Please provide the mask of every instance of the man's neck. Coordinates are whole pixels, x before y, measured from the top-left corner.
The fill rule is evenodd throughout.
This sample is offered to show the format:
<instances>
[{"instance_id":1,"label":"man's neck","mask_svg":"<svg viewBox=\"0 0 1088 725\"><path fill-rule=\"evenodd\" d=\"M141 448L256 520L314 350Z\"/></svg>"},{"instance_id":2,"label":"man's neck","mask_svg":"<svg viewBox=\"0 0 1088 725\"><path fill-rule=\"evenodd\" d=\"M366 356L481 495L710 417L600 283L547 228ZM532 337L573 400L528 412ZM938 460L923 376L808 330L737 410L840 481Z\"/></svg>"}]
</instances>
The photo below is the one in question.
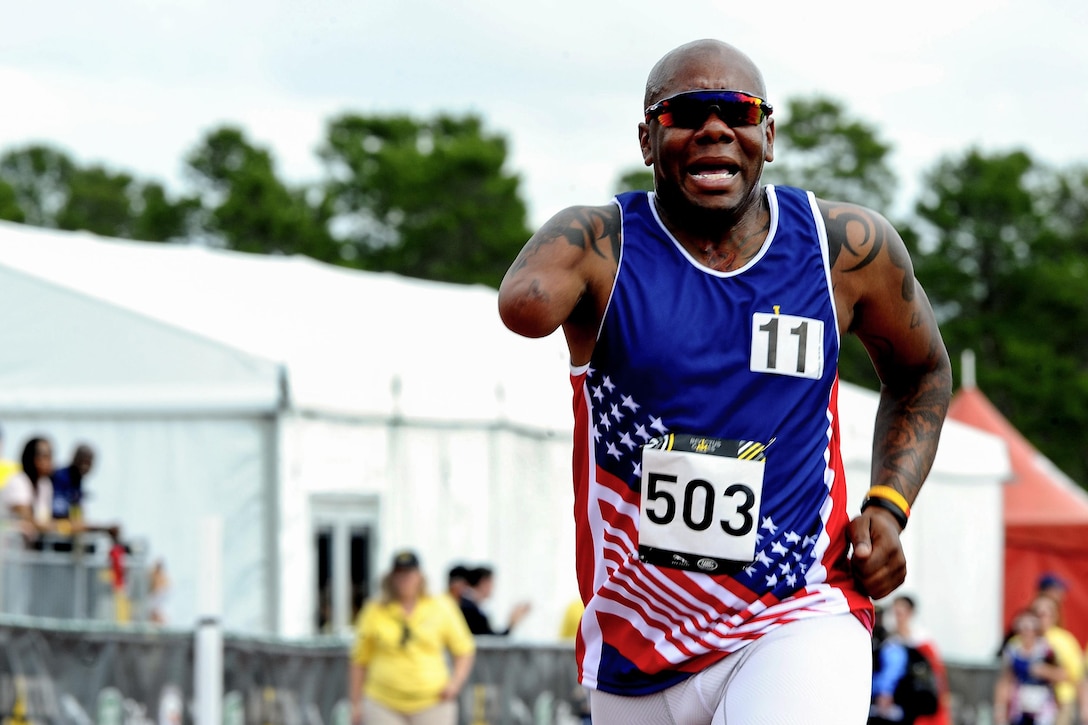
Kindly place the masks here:
<instances>
[{"instance_id":1,"label":"man's neck","mask_svg":"<svg viewBox=\"0 0 1088 725\"><path fill-rule=\"evenodd\" d=\"M690 210L671 215L659 198L656 202L658 212L665 225L678 241L704 266L721 271L730 271L744 266L758 253L766 240L769 231L770 213L765 191L760 189L755 199L742 210ZM684 220L681 225L676 219Z\"/></svg>"}]
</instances>

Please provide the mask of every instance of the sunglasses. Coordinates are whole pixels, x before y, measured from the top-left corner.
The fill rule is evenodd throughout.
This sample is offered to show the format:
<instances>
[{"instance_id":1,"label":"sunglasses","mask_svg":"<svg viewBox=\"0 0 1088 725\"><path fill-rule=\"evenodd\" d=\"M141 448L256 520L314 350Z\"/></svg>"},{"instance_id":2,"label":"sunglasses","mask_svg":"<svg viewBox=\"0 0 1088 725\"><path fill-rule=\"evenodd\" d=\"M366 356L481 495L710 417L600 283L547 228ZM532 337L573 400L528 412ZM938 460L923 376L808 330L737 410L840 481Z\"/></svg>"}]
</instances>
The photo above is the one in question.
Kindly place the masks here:
<instances>
[{"instance_id":1,"label":"sunglasses","mask_svg":"<svg viewBox=\"0 0 1088 725\"><path fill-rule=\"evenodd\" d=\"M646 109L645 114L647 124L655 117L664 128L700 129L712 113L731 127L758 125L773 112L773 107L762 98L744 92L731 90L694 90L680 93L655 103Z\"/></svg>"}]
</instances>

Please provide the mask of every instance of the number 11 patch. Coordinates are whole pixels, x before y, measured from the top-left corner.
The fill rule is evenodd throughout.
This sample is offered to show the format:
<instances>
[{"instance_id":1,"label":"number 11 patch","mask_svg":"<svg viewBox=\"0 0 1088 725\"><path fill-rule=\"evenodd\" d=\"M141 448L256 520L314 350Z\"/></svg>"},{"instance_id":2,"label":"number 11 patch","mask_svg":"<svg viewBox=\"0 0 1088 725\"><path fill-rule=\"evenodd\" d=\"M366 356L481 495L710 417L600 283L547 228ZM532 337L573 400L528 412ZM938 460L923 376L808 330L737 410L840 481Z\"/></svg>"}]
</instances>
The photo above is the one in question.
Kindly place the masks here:
<instances>
[{"instance_id":1,"label":"number 11 patch","mask_svg":"<svg viewBox=\"0 0 1088 725\"><path fill-rule=\"evenodd\" d=\"M815 379L823 376L824 324L822 320L782 314L766 313L754 313L753 323L750 368L752 372L768 373Z\"/></svg>"}]
</instances>

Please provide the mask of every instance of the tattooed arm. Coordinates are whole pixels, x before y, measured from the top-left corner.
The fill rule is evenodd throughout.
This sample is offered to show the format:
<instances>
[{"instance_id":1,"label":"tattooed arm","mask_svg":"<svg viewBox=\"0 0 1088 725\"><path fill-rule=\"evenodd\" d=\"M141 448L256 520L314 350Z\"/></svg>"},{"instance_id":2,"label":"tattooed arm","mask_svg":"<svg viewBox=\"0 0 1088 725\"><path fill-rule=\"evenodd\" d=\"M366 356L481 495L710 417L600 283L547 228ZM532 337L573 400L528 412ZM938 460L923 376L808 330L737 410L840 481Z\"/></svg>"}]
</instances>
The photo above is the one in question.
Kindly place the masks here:
<instances>
[{"instance_id":1,"label":"tattooed arm","mask_svg":"<svg viewBox=\"0 0 1088 725\"><path fill-rule=\"evenodd\" d=\"M912 264L902 239L888 221L875 212L853 205L820 201L820 206L827 229L840 330L856 334L867 349L882 384L873 440L871 485L888 485L901 493L909 503L914 501L931 468L951 394L951 365L928 299L914 276ZM880 598L890 593L904 580L906 565L899 539L899 526L891 514L878 507L870 507L851 523L850 535L854 550L853 564L856 576L872 597Z\"/></svg>"},{"instance_id":2,"label":"tattooed arm","mask_svg":"<svg viewBox=\"0 0 1088 725\"><path fill-rule=\"evenodd\" d=\"M499 293L499 310L504 323L514 332L530 337L543 337L563 326L573 362L579 365L588 361L616 271L620 241L620 211L615 205L596 207L571 207L557 214L531 237L504 277Z\"/></svg>"}]
</instances>

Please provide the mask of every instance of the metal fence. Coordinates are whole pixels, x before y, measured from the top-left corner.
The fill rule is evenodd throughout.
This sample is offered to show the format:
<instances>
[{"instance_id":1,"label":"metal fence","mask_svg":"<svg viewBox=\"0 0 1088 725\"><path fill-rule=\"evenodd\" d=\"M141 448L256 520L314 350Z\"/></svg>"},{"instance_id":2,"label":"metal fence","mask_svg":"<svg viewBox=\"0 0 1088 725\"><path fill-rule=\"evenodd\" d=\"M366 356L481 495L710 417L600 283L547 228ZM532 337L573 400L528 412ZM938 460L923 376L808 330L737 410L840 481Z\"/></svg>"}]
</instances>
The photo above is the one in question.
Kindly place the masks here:
<instances>
[{"instance_id":1,"label":"metal fence","mask_svg":"<svg viewBox=\"0 0 1088 725\"><path fill-rule=\"evenodd\" d=\"M43 535L28 543L21 535L9 531L0 536L0 614L61 619L119 622L140 621L146 617L149 577L146 547L139 541L122 543L121 572L117 572L109 554L115 543L106 533L85 533L73 536Z\"/></svg>"},{"instance_id":2,"label":"metal fence","mask_svg":"<svg viewBox=\"0 0 1088 725\"><path fill-rule=\"evenodd\" d=\"M145 725L167 722L188 725L194 722L194 632L139 625L119 626L105 623L0 618L0 720L47 725ZM227 635L224 639L223 722L232 725L350 725L350 710L346 699L349 640L336 637L304 642ZM472 677L460 697L460 725L578 725L581 691L575 682L574 649L569 645L528 644L503 638L481 638ZM995 668L949 665L954 725L990 725Z\"/></svg>"}]
</instances>

